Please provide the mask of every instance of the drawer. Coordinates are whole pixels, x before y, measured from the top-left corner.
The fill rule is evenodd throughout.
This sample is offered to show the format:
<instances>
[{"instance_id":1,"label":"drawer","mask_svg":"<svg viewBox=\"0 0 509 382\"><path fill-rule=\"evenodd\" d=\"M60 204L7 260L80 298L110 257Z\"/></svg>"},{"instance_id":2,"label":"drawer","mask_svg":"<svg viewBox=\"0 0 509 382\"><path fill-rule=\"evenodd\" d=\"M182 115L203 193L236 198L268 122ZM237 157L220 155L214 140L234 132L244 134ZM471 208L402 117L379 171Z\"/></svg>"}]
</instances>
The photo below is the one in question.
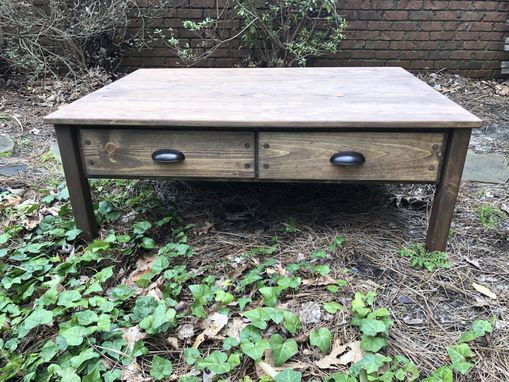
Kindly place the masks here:
<instances>
[{"instance_id":1,"label":"drawer","mask_svg":"<svg viewBox=\"0 0 509 382\"><path fill-rule=\"evenodd\" d=\"M259 136L259 179L284 180L367 181L399 181L436 182L444 144L445 132L401 132L314 132L261 132ZM338 162L354 158L362 162L361 153L365 161L360 165L333 164L330 158L339 153Z\"/></svg>"},{"instance_id":2,"label":"drawer","mask_svg":"<svg viewBox=\"0 0 509 382\"><path fill-rule=\"evenodd\" d=\"M255 178L255 141L253 132L203 131L189 131L146 129L80 129L79 138L83 162L87 176L152 177L213 178ZM154 152L161 154L161 149L166 155L158 155L153 159ZM184 159L180 158L179 153L183 154Z\"/></svg>"}]
</instances>

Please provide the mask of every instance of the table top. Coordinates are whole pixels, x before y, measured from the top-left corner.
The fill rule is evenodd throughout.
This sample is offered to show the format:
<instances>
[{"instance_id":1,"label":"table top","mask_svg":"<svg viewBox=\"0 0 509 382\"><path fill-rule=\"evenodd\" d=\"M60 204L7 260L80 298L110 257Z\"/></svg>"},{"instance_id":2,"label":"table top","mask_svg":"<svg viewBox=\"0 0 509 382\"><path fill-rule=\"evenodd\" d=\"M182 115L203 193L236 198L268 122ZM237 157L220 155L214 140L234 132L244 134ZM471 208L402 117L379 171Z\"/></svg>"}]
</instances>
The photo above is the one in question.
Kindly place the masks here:
<instances>
[{"instance_id":1,"label":"table top","mask_svg":"<svg viewBox=\"0 0 509 382\"><path fill-rule=\"evenodd\" d=\"M225 128L379 128L473 128L481 126L481 120L403 69L395 67L314 67L305 68L145 69L138 70L109 85L59 109L45 118L45 122L59 125L150 126L165 126Z\"/></svg>"}]
</instances>

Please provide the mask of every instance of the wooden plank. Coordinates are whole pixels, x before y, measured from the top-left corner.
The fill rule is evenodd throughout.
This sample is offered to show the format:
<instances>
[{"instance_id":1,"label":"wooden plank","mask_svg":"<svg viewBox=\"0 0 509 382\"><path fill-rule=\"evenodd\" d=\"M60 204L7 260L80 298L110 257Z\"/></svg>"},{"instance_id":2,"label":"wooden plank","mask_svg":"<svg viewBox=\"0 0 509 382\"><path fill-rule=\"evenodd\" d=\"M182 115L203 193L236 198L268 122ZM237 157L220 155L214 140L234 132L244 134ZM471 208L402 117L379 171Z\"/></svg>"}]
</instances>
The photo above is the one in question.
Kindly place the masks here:
<instances>
[{"instance_id":1,"label":"wooden plank","mask_svg":"<svg viewBox=\"0 0 509 382\"><path fill-rule=\"evenodd\" d=\"M201 131L129 130L127 129L80 129L80 143L87 176L91 177L96 176L165 177L212 178L216 177L227 178L254 178L255 174L254 139L254 132ZM153 152L162 149L180 150L185 156L185 160L180 163L157 163L152 158Z\"/></svg>"},{"instance_id":2,"label":"wooden plank","mask_svg":"<svg viewBox=\"0 0 509 382\"><path fill-rule=\"evenodd\" d=\"M55 126L56 133L60 152L73 212L77 227L83 231L84 235L87 239L93 239L97 234L97 225L93 209L89 185L84 173L80 156L78 141L76 131L65 126Z\"/></svg>"},{"instance_id":3,"label":"wooden plank","mask_svg":"<svg viewBox=\"0 0 509 382\"><path fill-rule=\"evenodd\" d=\"M59 110L45 118L46 122L56 124L132 126L202 126L206 127L246 129L255 127L284 128L374 128L378 127L401 128L439 128L478 127L482 124L479 119L401 68L392 67L374 68L318 68L281 68L169 69L141 69Z\"/></svg>"},{"instance_id":4,"label":"wooden plank","mask_svg":"<svg viewBox=\"0 0 509 382\"><path fill-rule=\"evenodd\" d=\"M259 179L301 180L340 180L363 181L405 181L436 182L444 138L444 132L422 133L413 132L403 133L363 133L351 132L323 133L259 132ZM331 164L330 159L336 152L355 151L364 155L366 162L361 166L344 167Z\"/></svg>"},{"instance_id":5,"label":"wooden plank","mask_svg":"<svg viewBox=\"0 0 509 382\"><path fill-rule=\"evenodd\" d=\"M447 146L444 155L444 162L441 177L437 187L429 223L426 244L427 251L445 251L457 196L469 143L471 133L471 129L455 129L449 131Z\"/></svg>"}]
</instances>

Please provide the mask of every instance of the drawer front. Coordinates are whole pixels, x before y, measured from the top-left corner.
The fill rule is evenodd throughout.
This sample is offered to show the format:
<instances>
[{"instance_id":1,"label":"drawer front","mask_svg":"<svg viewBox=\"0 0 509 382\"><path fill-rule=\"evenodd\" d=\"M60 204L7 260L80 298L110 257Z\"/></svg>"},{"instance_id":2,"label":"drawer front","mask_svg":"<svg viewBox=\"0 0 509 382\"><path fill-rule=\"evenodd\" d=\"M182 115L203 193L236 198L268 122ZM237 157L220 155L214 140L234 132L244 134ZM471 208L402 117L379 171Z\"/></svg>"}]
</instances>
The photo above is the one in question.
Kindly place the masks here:
<instances>
[{"instance_id":1,"label":"drawer front","mask_svg":"<svg viewBox=\"0 0 509 382\"><path fill-rule=\"evenodd\" d=\"M278 132L261 132L259 136L259 179L351 181L405 181L436 182L443 149L445 136L443 132L422 133L362 132L313 133L299 132L292 133ZM364 156L364 163L355 165L340 165L331 163L331 157L340 152L339 161L351 159L349 152L354 152L361 163Z\"/></svg>"},{"instance_id":2,"label":"drawer front","mask_svg":"<svg viewBox=\"0 0 509 382\"><path fill-rule=\"evenodd\" d=\"M81 129L79 136L84 165L87 176L160 177L207 178L255 178L255 141L253 132L201 131L109 129L102 129ZM184 155L185 159L175 162L160 163L151 157L158 150L177 150Z\"/></svg>"}]
</instances>

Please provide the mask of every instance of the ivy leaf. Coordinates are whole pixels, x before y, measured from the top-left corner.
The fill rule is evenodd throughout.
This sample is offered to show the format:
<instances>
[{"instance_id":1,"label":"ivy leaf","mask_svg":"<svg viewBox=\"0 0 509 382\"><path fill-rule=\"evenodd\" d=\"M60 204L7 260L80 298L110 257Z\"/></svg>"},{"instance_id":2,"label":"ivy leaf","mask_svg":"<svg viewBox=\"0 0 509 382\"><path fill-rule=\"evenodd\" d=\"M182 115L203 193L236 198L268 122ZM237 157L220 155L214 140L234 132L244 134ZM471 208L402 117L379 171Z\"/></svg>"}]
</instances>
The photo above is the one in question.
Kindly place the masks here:
<instances>
[{"instance_id":1,"label":"ivy leaf","mask_svg":"<svg viewBox=\"0 0 509 382\"><path fill-rule=\"evenodd\" d=\"M356 377L360 374L361 370L365 370L367 374L370 374L376 372L386 364L391 361L391 357L388 357L377 354L368 353L359 361L350 367L349 371L351 375Z\"/></svg>"},{"instance_id":2,"label":"ivy leaf","mask_svg":"<svg viewBox=\"0 0 509 382\"><path fill-rule=\"evenodd\" d=\"M79 291L75 290L72 290L68 291L64 291L59 294L58 299L57 305L62 306L68 308L75 306L75 302L79 301L81 298L81 294Z\"/></svg>"},{"instance_id":3,"label":"ivy leaf","mask_svg":"<svg viewBox=\"0 0 509 382\"><path fill-rule=\"evenodd\" d=\"M265 307L267 308L264 308L265 312L267 313L269 317L274 323L279 324L283 321L284 317L284 314L282 310L274 308L269 307Z\"/></svg>"},{"instance_id":4,"label":"ivy leaf","mask_svg":"<svg viewBox=\"0 0 509 382\"><path fill-rule=\"evenodd\" d=\"M473 324L471 329L462 334L459 340L460 343L465 343L473 341L479 338L484 336L488 333L492 333L493 329L492 325L489 321L481 320L476 320Z\"/></svg>"},{"instance_id":5,"label":"ivy leaf","mask_svg":"<svg viewBox=\"0 0 509 382\"><path fill-rule=\"evenodd\" d=\"M260 361L265 351L270 348L269 343L265 340L259 340L254 343L252 342L243 342L241 345L241 349L244 354L251 358L256 362Z\"/></svg>"},{"instance_id":6,"label":"ivy leaf","mask_svg":"<svg viewBox=\"0 0 509 382\"><path fill-rule=\"evenodd\" d=\"M329 265L325 264L321 264L323 265L318 265L314 267L314 271L323 277L330 273L331 270Z\"/></svg>"},{"instance_id":7,"label":"ivy leaf","mask_svg":"<svg viewBox=\"0 0 509 382\"><path fill-rule=\"evenodd\" d=\"M325 380L324 382L358 382L356 378L350 376L342 372L338 372L331 375L326 379Z\"/></svg>"},{"instance_id":8,"label":"ivy leaf","mask_svg":"<svg viewBox=\"0 0 509 382\"><path fill-rule=\"evenodd\" d=\"M284 328L288 330L294 336L301 327L301 322L299 317L297 314L287 311L283 311L284 322L283 323Z\"/></svg>"},{"instance_id":9,"label":"ivy leaf","mask_svg":"<svg viewBox=\"0 0 509 382\"><path fill-rule=\"evenodd\" d=\"M327 328L323 327L316 331L311 331L309 338L310 340L310 344L319 348L323 353L327 353L330 349L332 342L332 336L331 331Z\"/></svg>"},{"instance_id":10,"label":"ivy leaf","mask_svg":"<svg viewBox=\"0 0 509 382\"><path fill-rule=\"evenodd\" d=\"M85 336L91 334L91 330L89 328L77 325L69 328L61 332L60 334L64 339L68 346L78 346L82 344Z\"/></svg>"},{"instance_id":11,"label":"ivy leaf","mask_svg":"<svg viewBox=\"0 0 509 382\"><path fill-rule=\"evenodd\" d=\"M356 291L354 299L352 301L352 312L361 317L363 317L367 316L370 311L370 309L366 307L365 298L365 296L361 293Z\"/></svg>"},{"instance_id":12,"label":"ivy leaf","mask_svg":"<svg viewBox=\"0 0 509 382\"><path fill-rule=\"evenodd\" d=\"M302 373L300 372L289 369L287 369L278 373L275 378L275 382L301 382L302 378Z\"/></svg>"},{"instance_id":13,"label":"ivy leaf","mask_svg":"<svg viewBox=\"0 0 509 382\"><path fill-rule=\"evenodd\" d=\"M151 238L147 237L143 237L142 239L141 246L142 248L147 249L153 249L157 246L155 241Z\"/></svg>"},{"instance_id":14,"label":"ivy leaf","mask_svg":"<svg viewBox=\"0 0 509 382\"><path fill-rule=\"evenodd\" d=\"M262 308L257 308L252 310L244 312L243 316L251 320L251 325L263 330L267 329L267 323L270 319L270 317L266 310Z\"/></svg>"},{"instance_id":15,"label":"ivy leaf","mask_svg":"<svg viewBox=\"0 0 509 382\"><path fill-rule=\"evenodd\" d=\"M83 364L87 361L92 359L99 358L100 354L97 352L92 349L94 348L88 348L84 350L79 354L75 356L70 358L70 364L74 369L78 369Z\"/></svg>"},{"instance_id":16,"label":"ivy leaf","mask_svg":"<svg viewBox=\"0 0 509 382\"><path fill-rule=\"evenodd\" d=\"M281 289L277 287L263 287L259 289L260 294L262 294L263 298L263 304L269 307L275 307L278 301L278 297L281 291Z\"/></svg>"},{"instance_id":17,"label":"ivy leaf","mask_svg":"<svg viewBox=\"0 0 509 382\"><path fill-rule=\"evenodd\" d=\"M78 321L79 325L86 326L98 321L98 314L91 310L86 310L84 311L78 312L74 314L74 316L77 320Z\"/></svg>"},{"instance_id":18,"label":"ivy leaf","mask_svg":"<svg viewBox=\"0 0 509 382\"><path fill-rule=\"evenodd\" d=\"M275 366L280 366L288 360L293 356L298 353L298 347L296 341L293 339L289 339L285 341L283 337L278 334L273 334L270 339L270 346L273 355Z\"/></svg>"},{"instance_id":19,"label":"ivy leaf","mask_svg":"<svg viewBox=\"0 0 509 382\"><path fill-rule=\"evenodd\" d=\"M223 349L228 351L235 347L236 347L239 345L239 341L235 338L230 336L226 338L225 339L223 343Z\"/></svg>"},{"instance_id":20,"label":"ivy leaf","mask_svg":"<svg viewBox=\"0 0 509 382\"><path fill-rule=\"evenodd\" d=\"M387 327L385 323L383 321L371 318L366 318L368 319L363 319L359 321L359 329L366 335L371 336L375 336L379 333L381 333L386 332L388 328Z\"/></svg>"},{"instance_id":21,"label":"ivy leaf","mask_svg":"<svg viewBox=\"0 0 509 382\"><path fill-rule=\"evenodd\" d=\"M466 375L473 365L474 363L470 362L474 355L469 346L465 343L461 344L450 346L446 348L447 351L451 360L451 365L452 369L459 372L463 375Z\"/></svg>"},{"instance_id":22,"label":"ivy leaf","mask_svg":"<svg viewBox=\"0 0 509 382\"><path fill-rule=\"evenodd\" d=\"M226 353L218 351L214 351L209 356L202 360L198 361L198 368L204 370L202 369L207 369L217 374L221 374L228 373L232 368L231 364L228 361L228 357Z\"/></svg>"},{"instance_id":23,"label":"ivy leaf","mask_svg":"<svg viewBox=\"0 0 509 382\"><path fill-rule=\"evenodd\" d=\"M343 309L343 307L340 303L334 302L328 302L324 303L324 308L328 313L333 314L334 314Z\"/></svg>"},{"instance_id":24,"label":"ivy leaf","mask_svg":"<svg viewBox=\"0 0 509 382\"><path fill-rule=\"evenodd\" d=\"M196 362L200 357L200 353L198 349L194 348L187 348L185 349L184 350L184 357L186 364L190 365L194 365Z\"/></svg>"},{"instance_id":25,"label":"ivy leaf","mask_svg":"<svg viewBox=\"0 0 509 382\"><path fill-rule=\"evenodd\" d=\"M150 370L150 375L156 380L161 380L169 376L173 373L173 369L172 365L170 361L157 355L152 358L152 366Z\"/></svg>"},{"instance_id":26,"label":"ivy leaf","mask_svg":"<svg viewBox=\"0 0 509 382\"><path fill-rule=\"evenodd\" d=\"M361 340L361 349L367 352L377 353L375 352L377 352L386 346L387 346L387 340L385 337L379 336L374 336L362 335Z\"/></svg>"},{"instance_id":27,"label":"ivy leaf","mask_svg":"<svg viewBox=\"0 0 509 382\"><path fill-rule=\"evenodd\" d=\"M429 376L422 380L422 382L454 382L453 378L453 374L452 370L448 367L444 366L436 370Z\"/></svg>"},{"instance_id":28,"label":"ivy leaf","mask_svg":"<svg viewBox=\"0 0 509 382\"><path fill-rule=\"evenodd\" d=\"M133 226L133 231L135 235L142 235L152 227L151 223L147 221L143 221L141 222L135 223Z\"/></svg>"},{"instance_id":29,"label":"ivy leaf","mask_svg":"<svg viewBox=\"0 0 509 382\"><path fill-rule=\"evenodd\" d=\"M46 325L52 322L53 318L53 314L52 311L49 311L42 308L38 308L32 312L25 320L23 324L23 327L27 332L36 327L42 325Z\"/></svg>"}]
</instances>

